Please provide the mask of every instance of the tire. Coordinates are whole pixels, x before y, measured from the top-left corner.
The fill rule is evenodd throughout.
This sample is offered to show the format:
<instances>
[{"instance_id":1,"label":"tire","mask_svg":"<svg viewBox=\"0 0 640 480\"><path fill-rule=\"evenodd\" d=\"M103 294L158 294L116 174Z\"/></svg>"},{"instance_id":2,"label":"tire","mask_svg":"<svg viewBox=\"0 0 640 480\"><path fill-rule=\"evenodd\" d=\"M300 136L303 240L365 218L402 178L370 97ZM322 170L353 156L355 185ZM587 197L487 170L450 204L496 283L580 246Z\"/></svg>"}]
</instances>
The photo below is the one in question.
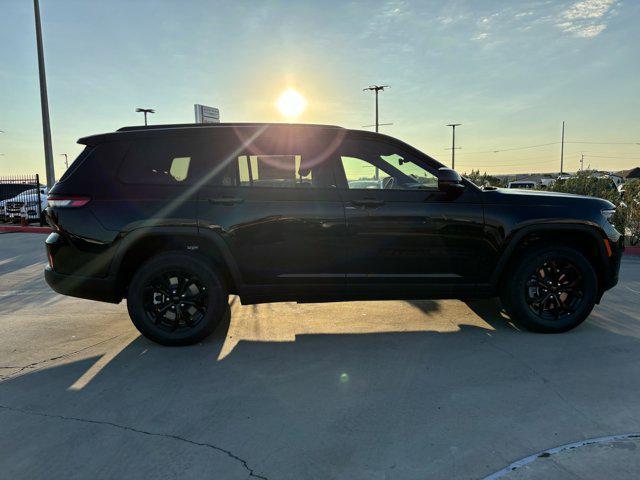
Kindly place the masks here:
<instances>
[{"instance_id":1,"label":"tire","mask_svg":"<svg viewBox=\"0 0 640 480\"><path fill-rule=\"evenodd\" d=\"M598 290L598 282L596 273L590 262L578 251L570 247L548 245L533 248L523 253L522 257L515 259L503 283L501 298L504 308L513 320L528 330L545 333L561 333L572 329L581 324L590 314L595 304Z\"/></svg>"},{"instance_id":2,"label":"tire","mask_svg":"<svg viewBox=\"0 0 640 480\"><path fill-rule=\"evenodd\" d=\"M153 341L166 346L180 346L198 343L212 333L220 323L229 307L228 296L222 277L203 257L177 252L166 252L153 257L142 265L135 273L129 285L127 293L127 307L131 320L141 334Z\"/></svg>"}]
</instances>

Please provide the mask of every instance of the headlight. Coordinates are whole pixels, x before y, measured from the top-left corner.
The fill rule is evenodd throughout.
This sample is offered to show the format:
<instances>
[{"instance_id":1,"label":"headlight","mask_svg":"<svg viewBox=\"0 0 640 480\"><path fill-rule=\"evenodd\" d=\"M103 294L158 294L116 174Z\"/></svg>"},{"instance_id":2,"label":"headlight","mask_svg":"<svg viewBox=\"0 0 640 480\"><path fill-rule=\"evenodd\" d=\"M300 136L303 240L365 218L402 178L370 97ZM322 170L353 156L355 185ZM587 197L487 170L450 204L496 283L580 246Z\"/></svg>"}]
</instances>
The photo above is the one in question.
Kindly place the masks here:
<instances>
[{"instance_id":1,"label":"headlight","mask_svg":"<svg viewBox=\"0 0 640 480\"><path fill-rule=\"evenodd\" d=\"M616 209L614 208L612 209L605 209L601 210L602 215L606 218L605 219L611 223L611 220L616 211Z\"/></svg>"}]
</instances>

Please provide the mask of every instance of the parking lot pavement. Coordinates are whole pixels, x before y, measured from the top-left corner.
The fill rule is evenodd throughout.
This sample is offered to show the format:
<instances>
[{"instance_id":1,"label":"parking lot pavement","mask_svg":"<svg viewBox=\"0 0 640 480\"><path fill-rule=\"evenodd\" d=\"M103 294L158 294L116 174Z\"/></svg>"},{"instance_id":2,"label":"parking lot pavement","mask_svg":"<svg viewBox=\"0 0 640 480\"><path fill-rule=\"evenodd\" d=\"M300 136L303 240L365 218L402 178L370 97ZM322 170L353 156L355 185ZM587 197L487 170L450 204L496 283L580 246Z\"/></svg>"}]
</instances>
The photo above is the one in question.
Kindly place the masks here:
<instances>
[{"instance_id":1,"label":"parking lot pavement","mask_svg":"<svg viewBox=\"0 0 640 480\"><path fill-rule=\"evenodd\" d=\"M360 302L300 305L289 303L243 306L233 298L231 321L202 345L184 348L160 347L139 336L130 323L124 304L110 305L59 296L49 290L41 276L45 261L43 235L14 233L0 235L0 470L3 478L131 478L406 479L483 478L533 454L533 460L518 463L501 478L521 479L546 478L634 478L638 478L638 439L632 436L553 451L547 449L593 438L640 433L640 258L624 257L620 285L606 295L586 323L574 331L558 335L533 334L515 329L493 301Z\"/></svg>"}]
</instances>

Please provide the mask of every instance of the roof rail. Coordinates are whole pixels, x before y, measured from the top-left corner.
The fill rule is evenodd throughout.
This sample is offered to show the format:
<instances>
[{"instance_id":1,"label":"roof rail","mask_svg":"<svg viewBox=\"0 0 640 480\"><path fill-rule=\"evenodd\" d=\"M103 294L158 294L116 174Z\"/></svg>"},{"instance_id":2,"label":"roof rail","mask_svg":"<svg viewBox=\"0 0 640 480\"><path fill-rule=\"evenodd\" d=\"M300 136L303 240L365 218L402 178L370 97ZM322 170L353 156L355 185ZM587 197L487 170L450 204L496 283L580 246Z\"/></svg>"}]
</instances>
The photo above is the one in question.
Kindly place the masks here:
<instances>
[{"instance_id":1,"label":"roof rail","mask_svg":"<svg viewBox=\"0 0 640 480\"><path fill-rule=\"evenodd\" d=\"M204 124L196 123L174 124L167 124L143 126L128 126L122 127L117 130L118 132L167 129L186 128L208 128L231 127L251 127L274 126L291 126L314 127L319 127L339 129L343 129L343 127L332 125L310 124L280 123L245 123L239 122L237 123L208 123Z\"/></svg>"}]
</instances>

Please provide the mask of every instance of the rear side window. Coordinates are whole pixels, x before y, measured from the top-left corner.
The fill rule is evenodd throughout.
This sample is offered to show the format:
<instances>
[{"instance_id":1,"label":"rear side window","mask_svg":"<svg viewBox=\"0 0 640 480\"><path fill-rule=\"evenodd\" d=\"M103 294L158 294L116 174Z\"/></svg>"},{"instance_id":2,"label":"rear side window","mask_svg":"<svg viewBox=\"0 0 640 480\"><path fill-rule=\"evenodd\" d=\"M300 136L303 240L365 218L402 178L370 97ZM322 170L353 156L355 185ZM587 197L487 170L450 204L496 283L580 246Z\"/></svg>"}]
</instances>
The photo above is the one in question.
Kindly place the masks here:
<instances>
[{"instance_id":1,"label":"rear side window","mask_svg":"<svg viewBox=\"0 0 640 480\"><path fill-rule=\"evenodd\" d=\"M198 140L186 138L149 139L133 142L119 170L119 179L126 183L143 184L177 185L191 183L193 166L194 162L204 157L206 150L204 142Z\"/></svg>"},{"instance_id":2,"label":"rear side window","mask_svg":"<svg viewBox=\"0 0 640 480\"><path fill-rule=\"evenodd\" d=\"M84 160L90 156L94 149L95 148L91 146L87 146L80 154L71 164L59 180L59 182L62 182L69 178L80 166L84 161Z\"/></svg>"},{"instance_id":3,"label":"rear side window","mask_svg":"<svg viewBox=\"0 0 640 480\"><path fill-rule=\"evenodd\" d=\"M302 155L290 154L292 155L243 155L238 157L239 186L287 188L320 186L317 181L314 183L313 169L302 164Z\"/></svg>"}]
</instances>

